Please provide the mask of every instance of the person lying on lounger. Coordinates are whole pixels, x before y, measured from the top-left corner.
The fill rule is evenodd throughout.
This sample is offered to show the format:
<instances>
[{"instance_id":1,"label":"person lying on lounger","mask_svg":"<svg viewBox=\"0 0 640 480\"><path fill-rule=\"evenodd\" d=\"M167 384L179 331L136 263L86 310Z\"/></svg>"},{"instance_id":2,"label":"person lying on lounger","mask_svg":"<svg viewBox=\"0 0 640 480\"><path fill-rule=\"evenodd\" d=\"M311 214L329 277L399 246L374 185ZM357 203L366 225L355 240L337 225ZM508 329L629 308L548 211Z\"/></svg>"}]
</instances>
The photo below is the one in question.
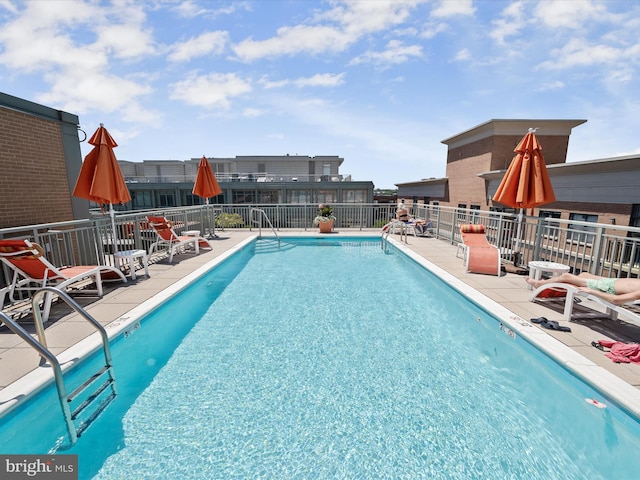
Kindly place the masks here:
<instances>
[{"instance_id":1,"label":"person lying on lounger","mask_svg":"<svg viewBox=\"0 0 640 480\"><path fill-rule=\"evenodd\" d=\"M414 224L415 228L419 235L425 235L431 227L431 223L426 220L418 218L414 219Z\"/></svg>"},{"instance_id":2,"label":"person lying on lounger","mask_svg":"<svg viewBox=\"0 0 640 480\"><path fill-rule=\"evenodd\" d=\"M578 290L589 293L613 304L620 305L633 301L640 300L640 278L610 278L597 276L584 272L577 275L566 273L549 279L537 280L527 277L524 279L535 288L551 283L566 283L578 287Z\"/></svg>"}]
</instances>

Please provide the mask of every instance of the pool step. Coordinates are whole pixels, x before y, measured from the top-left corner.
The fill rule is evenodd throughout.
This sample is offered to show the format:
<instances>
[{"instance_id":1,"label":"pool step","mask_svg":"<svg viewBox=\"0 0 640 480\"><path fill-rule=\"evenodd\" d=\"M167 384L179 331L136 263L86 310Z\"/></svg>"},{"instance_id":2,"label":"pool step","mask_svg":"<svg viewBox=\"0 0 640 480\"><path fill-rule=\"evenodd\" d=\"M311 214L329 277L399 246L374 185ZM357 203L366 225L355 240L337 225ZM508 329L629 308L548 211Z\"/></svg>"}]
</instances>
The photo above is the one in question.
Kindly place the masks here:
<instances>
[{"instance_id":1,"label":"pool step","mask_svg":"<svg viewBox=\"0 0 640 480\"><path fill-rule=\"evenodd\" d=\"M295 247L295 245L275 239L264 238L257 241L255 247L255 253L258 254L267 253L271 253L279 251L283 251L291 249Z\"/></svg>"},{"instance_id":2,"label":"pool step","mask_svg":"<svg viewBox=\"0 0 640 480\"><path fill-rule=\"evenodd\" d=\"M77 436L80 437L82 433L91 424L116 396L115 385L115 379L111 371L112 365L106 365L98 371L77 388L66 398L71 408L71 403L81 394L87 390L95 381L103 377L104 373L109 373L108 378L92 393L85 398L71 413L71 420L76 422L82 412L96 401L101 398L101 394L111 387L111 393L99 403L94 411L86 419L81 422L77 428Z\"/></svg>"}]
</instances>

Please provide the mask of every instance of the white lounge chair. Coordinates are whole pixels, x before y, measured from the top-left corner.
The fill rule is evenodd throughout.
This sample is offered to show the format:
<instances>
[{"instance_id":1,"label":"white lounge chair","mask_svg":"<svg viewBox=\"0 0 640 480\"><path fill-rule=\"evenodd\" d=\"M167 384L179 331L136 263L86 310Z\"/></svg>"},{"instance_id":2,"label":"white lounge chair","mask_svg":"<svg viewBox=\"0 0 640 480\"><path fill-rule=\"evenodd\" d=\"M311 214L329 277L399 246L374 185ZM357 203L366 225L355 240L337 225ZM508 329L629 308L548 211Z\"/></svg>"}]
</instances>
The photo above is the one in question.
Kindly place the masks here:
<instances>
[{"instance_id":1,"label":"white lounge chair","mask_svg":"<svg viewBox=\"0 0 640 480\"><path fill-rule=\"evenodd\" d=\"M11 284L4 291L0 297L0 307L4 301L5 293L9 294L10 301L16 301L15 292L20 291L34 292L40 288L47 286L53 286L59 289L64 290L73 285L85 280L94 279L96 286L96 290L82 290L87 293L94 293L99 297L103 297L103 290L102 281L106 279L122 280L126 284L126 277L120 270L110 266L102 265L87 265L60 267L54 266L45 256L41 246L26 239L6 239L0 241L0 260L13 271ZM50 311L51 303L53 298L51 294L46 294L44 304L43 320L47 321Z\"/></svg>"},{"instance_id":2,"label":"white lounge chair","mask_svg":"<svg viewBox=\"0 0 640 480\"><path fill-rule=\"evenodd\" d=\"M532 292L531 301L543 302L560 298L564 298L565 303L563 312L564 320L568 322L577 315L573 312L576 299L587 299L605 307L605 311L602 315L613 320L620 318L635 325L640 326L640 313L634 312L632 308L640 305L640 300L618 305L606 301L595 295L580 290L573 285L560 282L552 282L543 285L537 288Z\"/></svg>"},{"instance_id":3,"label":"white lounge chair","mask_svg":"<svg viewBox=\"0 0 640 480\"><path fill-rule=\"evenodd\" d=\"M198 236L193 236L179 235L174 231L172 223L164 217L152 216L147 216L148 223L155 231L157 235L157 241L149 247L149 256L151 256L154 250L165 247L169 250L169 262L172 262L173 256L182 251L187 247L192 246L196 254L199 254L200 245L210 249L210 244L204 237Z\"/></svg>"}]
</instances>

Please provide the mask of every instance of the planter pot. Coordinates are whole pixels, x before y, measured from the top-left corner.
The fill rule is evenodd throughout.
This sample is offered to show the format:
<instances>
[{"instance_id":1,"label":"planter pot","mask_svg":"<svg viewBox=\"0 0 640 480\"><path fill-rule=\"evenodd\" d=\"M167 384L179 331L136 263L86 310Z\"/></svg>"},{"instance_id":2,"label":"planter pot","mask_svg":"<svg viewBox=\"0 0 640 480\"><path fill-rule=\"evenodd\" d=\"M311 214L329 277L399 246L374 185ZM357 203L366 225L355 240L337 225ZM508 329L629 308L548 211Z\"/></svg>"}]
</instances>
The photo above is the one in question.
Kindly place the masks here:
<instances>
[{"instance_id":1,"label":"planter pot","mask_svg":"<svg viewBox=\"0 0 640 480\"><path fill-rule=\"evenodd\" d=\"M334 222L332 219L331 221L321 222L318 224L320 233L331 233L333 229Z\"/></svg>"}]
</instances>

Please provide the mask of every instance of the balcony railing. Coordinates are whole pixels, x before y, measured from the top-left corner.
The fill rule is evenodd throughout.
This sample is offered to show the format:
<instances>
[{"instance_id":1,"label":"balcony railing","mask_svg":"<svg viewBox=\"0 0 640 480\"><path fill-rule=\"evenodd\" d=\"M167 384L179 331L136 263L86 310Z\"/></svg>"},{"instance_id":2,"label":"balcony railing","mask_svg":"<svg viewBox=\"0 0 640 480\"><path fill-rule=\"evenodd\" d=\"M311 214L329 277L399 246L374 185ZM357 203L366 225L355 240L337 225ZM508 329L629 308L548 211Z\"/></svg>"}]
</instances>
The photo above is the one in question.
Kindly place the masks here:
<instances>
[{"instance_id":1,"label":"balcony railing","mask_svg":"<svg viewBox=\"0 0 640 480\"><path fill-rule=\"evenodd\" d=\"M524 216L521 222L512 214L434 206L413 206L412 215L431 220L433 237L454 245L460 242L459 224L476 223L485 225L490 242L499 247L504 261L525 267L532 260L554 261L568 265L573 273L586 272L611 277L638 277L640 273L640 228L556 219ZM204 234L214 230L241 229L255 229L256 225L250 222L250 212L254 207L263 210L276 230L297 229L316 231L313 221L317 213L317 204L295 204L227 205L198 206L148 211L118 212L115 217L116 225L114 233L109 215L96 213L91 219L16 227L0 229L0 238L27 238L42 246L48 259L55 265L113 264L113 246L117 243L118 249L148 249L156 240L156 233L146 224L146 214L163 215L172 220L178 233L184 230L199 230ZM366 230L379 233L384 225L395 216L396 204L332 204L336 219L335 228ZM6 303L5 294L11 279L11 273L4 264L0 270L0 303Z\"/></svg>"},{"instance_id":2,"label":"balcony railing","mask_svg":"<svg viewBox=\"0 0 640 480\"><path fill-rule=\"evenodd\" d=\"M281 182L285 183L292 182L346 182L351 181L351 175L338 174L320 175L314 175L310 174L304 175L291 175L267 173L216 173L216 179L220 182L249 182L268 183ZM124 175L125 183L193 183L195 180L195 173L192 175L180 175L136 176Z\"/></svg>"}]
</instances>

